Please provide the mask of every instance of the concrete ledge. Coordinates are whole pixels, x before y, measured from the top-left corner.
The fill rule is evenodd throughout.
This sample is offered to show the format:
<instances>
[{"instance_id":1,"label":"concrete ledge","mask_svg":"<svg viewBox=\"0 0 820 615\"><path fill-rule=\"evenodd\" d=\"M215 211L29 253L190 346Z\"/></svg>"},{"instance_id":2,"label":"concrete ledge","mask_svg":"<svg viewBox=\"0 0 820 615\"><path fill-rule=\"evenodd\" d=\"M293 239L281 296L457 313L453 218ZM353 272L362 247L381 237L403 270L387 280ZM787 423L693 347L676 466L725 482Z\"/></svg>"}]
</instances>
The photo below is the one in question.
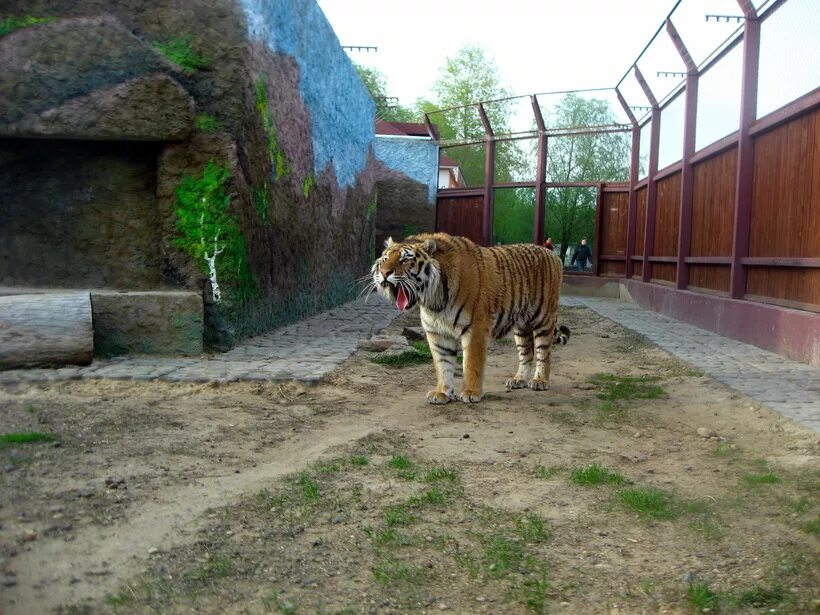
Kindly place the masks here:
<instances>
[{"instance_id":1,"label":"concrete ledge","mask_svg":"<svg viewBox=\"0 0 820 615\"><path fill-rule=\"evenodd\" d=\"M92 290L91 297L94 337L94 351L96 356L112 356L133 353L159 355L194 355L203 353L203 304L201 295L194 292L168 291L125 292Z\"/></svg>"},{"instance_id":2,"label":"concrete ledge","mask_svg":"<svg viewBox=\"0 0 820 615\"><path fill-rule=\"evenodd\" d=\"M582 296L621 299L621 284L619 279L611 279L565 273L563 277L562 294L568 296Z\"/></svg>"},{"instance_id":3,"label":"concrete ledge","mask_svg":"<svg viewBox=\"0 0 820 615\"><path fill-rule=\"evenodd\" d=\"M694 325L714 332L720 335L754 345L797 361L820 367L820 314L748 301L741 301L630 280L623 280L622 284L631 299L642 308L650 309L685 323Z\"/></svg>"}]
</instances>

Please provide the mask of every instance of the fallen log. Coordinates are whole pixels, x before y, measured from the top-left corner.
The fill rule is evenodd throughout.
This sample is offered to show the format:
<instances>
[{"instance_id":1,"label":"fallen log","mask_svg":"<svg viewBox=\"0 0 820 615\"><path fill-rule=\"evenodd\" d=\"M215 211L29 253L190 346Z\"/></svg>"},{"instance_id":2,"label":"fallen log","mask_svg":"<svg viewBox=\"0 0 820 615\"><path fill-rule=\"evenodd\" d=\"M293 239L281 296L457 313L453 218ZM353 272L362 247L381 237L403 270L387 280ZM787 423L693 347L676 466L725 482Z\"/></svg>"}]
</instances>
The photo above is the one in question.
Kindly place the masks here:
<instances>
[{"instance_id":1,"label":"fallen log","mask_svg":"<svg viewBox=\"0 0 820 615\"><path fill-rule=\"evenodd\" d=\"M91 363L93 355L93 333L90 293L66 291L58 293L0 296L0 369L41 366L56 366L69 364L84 365Z\"/></svg>"}]
</instances>

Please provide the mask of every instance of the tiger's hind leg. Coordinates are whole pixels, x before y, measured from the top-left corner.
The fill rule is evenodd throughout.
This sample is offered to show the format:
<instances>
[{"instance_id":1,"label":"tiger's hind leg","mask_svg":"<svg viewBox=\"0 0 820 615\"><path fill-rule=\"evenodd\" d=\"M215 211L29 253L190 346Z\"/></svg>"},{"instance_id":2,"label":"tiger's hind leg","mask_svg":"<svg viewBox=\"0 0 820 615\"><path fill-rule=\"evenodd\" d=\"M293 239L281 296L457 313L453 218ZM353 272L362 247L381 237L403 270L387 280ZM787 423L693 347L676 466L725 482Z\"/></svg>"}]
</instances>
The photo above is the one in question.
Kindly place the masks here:
<instances>
[{"instance_id":1,"label":"tiger's hind leg","mask_svg":"<svg viewBox=\"0 0 820 615\"><path fill-rule=\"evenodd\" d=\"M514 377L507 380L505 386L507 390L523 388L528 387L528 380L531 376L534 357L533 349L534 343L534 339L531 333L526 333L522 331L516 331L514 337L518 351L519 366L517 372Z\"/></svg>"},{"instance_id":2,"label":"tiger's hind leg","mask_svg":"<svg viewBox=\"0 0 820 615\"><path fill-rule=\"evenodd\" d=\"M554 337L555 318L552 318L548 326L533 332L536 362L535 373L533 379L529 381L528 385L530 389L537 390L547 390L549 387L549 383L551 360L551 354Z\"/></svg>"}]
</instances>

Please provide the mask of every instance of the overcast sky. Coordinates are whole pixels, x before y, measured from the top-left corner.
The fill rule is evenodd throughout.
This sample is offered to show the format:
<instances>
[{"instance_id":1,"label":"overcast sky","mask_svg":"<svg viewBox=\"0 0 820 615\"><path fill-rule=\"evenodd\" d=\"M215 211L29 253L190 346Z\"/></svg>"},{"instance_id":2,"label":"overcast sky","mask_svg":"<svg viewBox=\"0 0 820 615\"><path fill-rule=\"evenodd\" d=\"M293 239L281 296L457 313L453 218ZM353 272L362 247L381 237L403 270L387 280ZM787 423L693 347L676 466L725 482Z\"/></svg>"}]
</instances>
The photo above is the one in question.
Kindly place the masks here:
<instances>
[{"instance_id":1,"label":"overcast sky","mask_svg":"<svg viewBox=\"0 0 820 615\"><path fill-rule=\"evenodd\" d=\"M351 59L360 64L377 68L387 77L389 94L398 97L402 105L411 105L418 97L431 98L430 88L447 60L466 44L479 44L497 64L503 81L516 95L548 91L614 86L669 12L675 0L508 0L479 3L465 0L317 0L343 45L369 45L378 47L378 52L348 52Z\"/></svg>"}]
</instances>

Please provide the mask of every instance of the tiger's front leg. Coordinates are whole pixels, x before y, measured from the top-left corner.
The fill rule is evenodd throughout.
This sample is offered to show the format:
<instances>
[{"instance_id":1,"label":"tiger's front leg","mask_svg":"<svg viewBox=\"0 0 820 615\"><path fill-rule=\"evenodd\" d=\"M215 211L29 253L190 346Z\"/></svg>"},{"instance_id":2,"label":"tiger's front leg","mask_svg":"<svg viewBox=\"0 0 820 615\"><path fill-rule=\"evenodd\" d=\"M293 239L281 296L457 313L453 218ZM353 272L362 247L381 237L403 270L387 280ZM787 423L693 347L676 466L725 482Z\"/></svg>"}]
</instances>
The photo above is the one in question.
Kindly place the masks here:
<instances>
[{"instance_id":1,"label":"tiger's front leg","mask_svg":"<svg viewBox=\"0 0 820 615\"><path fill-rule=\"evenodd\" d=\"M464 350L463 372L464 376L464 385L459 398L466 403L474 403L480 401L483 395L483 381L489 332L483 328L476 327L474 322L470 332L462 336L462 346Z\"/></svg>"},{"instance_id":2,"label":"tiger's front leg","mask_svg":"<svg viewBox=\"0 0 820 615\"><path fill-rule=\"evenodd\" d=\"M437 377L437 387L426 394L427 403L436 404L445 404L456 398L454 388L454 381L455 365L458 347L458 340L431 332L426 330L428 344L432 355Z\"/></svg>"}]
</instances>

